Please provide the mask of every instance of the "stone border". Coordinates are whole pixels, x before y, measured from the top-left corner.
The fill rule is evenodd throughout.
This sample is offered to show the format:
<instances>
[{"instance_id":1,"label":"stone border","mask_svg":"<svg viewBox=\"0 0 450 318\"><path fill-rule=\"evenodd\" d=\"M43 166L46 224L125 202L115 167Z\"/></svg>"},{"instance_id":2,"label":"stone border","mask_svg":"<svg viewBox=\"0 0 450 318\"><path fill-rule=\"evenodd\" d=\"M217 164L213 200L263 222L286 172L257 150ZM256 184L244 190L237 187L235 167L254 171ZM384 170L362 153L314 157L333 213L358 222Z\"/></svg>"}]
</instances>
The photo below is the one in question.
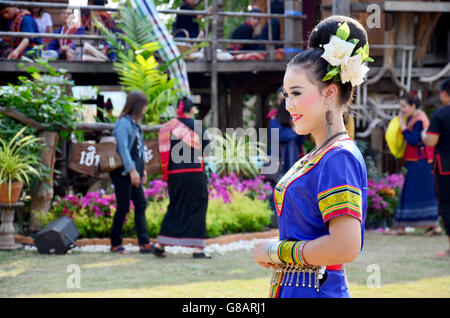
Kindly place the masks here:
<instances>
[{"instance_id":1,"label":"stone border","mask_svg":"<svg viewBox=\"0 0 450 318\"><path fill-rule=\"evenodd\" d=\"M244 240L260 239L267 238L278 237L279 233L277 229L262 232L244 233L232 234L206 239L206 245L217 244L230 244L228 243ZM93 238L91 239L80 239L76 241L76 245L79 247L90 245L110 245L110 238ZM34 246L34 241L32 237L19 235L15 235L15 242L20 243L26 245L30 245ZM132 244L130 245L138 246L138 242L137 239L131 238L123 238L123 245ZM152 239L152 243L156 241L155 239Z\"/></svg>"}]
</instances>

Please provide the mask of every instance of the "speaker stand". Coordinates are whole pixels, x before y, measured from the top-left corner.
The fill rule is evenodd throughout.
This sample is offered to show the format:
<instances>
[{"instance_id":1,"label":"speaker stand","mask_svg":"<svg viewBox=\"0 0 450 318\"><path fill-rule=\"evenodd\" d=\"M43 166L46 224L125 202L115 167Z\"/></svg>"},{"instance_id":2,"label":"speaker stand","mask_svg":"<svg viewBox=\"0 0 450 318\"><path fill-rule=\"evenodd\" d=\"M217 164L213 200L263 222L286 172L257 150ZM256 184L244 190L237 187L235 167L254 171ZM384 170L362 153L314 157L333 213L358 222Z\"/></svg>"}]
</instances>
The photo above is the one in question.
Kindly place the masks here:
<instances>
[{"instance_id":1,"label":"speaker stand","mask_svg":"<svg viewBox=\"0 0 450 318\"><path fill-rule=\"evenodd\" d=\"M14 237L15 231L13 223L14 220L15 208L24 206L24 202L18 202L11 204L0 204L0 216L1 220L0 231L0 250L14 250L22 248L21 244L16 243Z\"/></svg>"}]
</instances>

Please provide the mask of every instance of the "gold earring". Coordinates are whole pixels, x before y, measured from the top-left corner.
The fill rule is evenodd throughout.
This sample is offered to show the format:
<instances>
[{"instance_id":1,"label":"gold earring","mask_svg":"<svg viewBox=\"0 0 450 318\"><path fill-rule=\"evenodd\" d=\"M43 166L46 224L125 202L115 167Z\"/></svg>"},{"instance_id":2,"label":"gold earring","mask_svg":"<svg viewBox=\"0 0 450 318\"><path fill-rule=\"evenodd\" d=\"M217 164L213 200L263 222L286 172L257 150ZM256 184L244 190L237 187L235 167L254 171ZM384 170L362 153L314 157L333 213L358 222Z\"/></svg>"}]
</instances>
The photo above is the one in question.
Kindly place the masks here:
<instances>
[{"instance_id":1,"label":"gold earring","mask_svg":"<svg viewBox=\"0 0 450 318\"><path fill-rule=\"evenodd\" d=\"M328 136L331 136L331 127L333 124L333 114L331 110L330 109L330 104L327 100L326 103L327 110L325 115L326 123L326 127Z\"/></svg>"}]
</instances>

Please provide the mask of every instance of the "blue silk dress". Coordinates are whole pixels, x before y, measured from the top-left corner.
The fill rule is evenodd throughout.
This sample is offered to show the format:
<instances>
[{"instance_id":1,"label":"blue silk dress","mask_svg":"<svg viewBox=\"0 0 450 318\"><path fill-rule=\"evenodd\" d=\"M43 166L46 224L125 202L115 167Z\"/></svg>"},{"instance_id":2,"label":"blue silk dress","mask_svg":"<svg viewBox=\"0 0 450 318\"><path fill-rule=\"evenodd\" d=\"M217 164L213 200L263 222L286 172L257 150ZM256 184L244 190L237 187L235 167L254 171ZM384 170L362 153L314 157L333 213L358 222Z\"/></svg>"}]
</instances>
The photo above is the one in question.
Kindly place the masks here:
<instances>
[{"instance_id":1,"label":"blue silk dress","mask_svg":"<svg viewBox=\"0 0 450 318\"><path fill-rule=\"evenodd\" d=\"M329 234L328 223L331 219L343 215L349 215L358 219L361 223L361 237L363 241L365 219L367 207L367 171L363 157L353 140L349 138L339 140L323 149L303 165L300 159L284 176L275 187L274 196L278 217L280 240L313 240ZM320 281L318 288L308 287L308 280L314 279L303 273L289 273L285 279L273 280L269 297L292 298L328 297L337 298L350 297L344 271L339 265L327 268L324 279ZM288 284L306 280L306 284Z\"/></svg>"}]
</instances>

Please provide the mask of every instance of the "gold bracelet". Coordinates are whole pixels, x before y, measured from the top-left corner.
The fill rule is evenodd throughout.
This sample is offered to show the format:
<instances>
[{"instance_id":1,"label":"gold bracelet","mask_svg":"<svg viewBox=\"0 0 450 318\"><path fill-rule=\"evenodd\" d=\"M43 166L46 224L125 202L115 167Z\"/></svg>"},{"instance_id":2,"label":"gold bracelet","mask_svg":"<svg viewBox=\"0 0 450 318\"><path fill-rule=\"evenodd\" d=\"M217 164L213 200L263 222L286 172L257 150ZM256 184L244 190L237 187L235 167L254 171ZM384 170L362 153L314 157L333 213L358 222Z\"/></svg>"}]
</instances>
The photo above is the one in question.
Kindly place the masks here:
<instances>
[{"instance_id":1,"label":"gold bracelet","mask_svg":"<svg viewBox=\"0 0 450 318\"><path fill-rule=\"evenodd\" d=\"M279 255L282 262L289 264L293 264L294 262L294 260L292 258L292 249L295 243L295 241L283 241L280 243L279 250Z\"/></svg>"}]
</instances>

